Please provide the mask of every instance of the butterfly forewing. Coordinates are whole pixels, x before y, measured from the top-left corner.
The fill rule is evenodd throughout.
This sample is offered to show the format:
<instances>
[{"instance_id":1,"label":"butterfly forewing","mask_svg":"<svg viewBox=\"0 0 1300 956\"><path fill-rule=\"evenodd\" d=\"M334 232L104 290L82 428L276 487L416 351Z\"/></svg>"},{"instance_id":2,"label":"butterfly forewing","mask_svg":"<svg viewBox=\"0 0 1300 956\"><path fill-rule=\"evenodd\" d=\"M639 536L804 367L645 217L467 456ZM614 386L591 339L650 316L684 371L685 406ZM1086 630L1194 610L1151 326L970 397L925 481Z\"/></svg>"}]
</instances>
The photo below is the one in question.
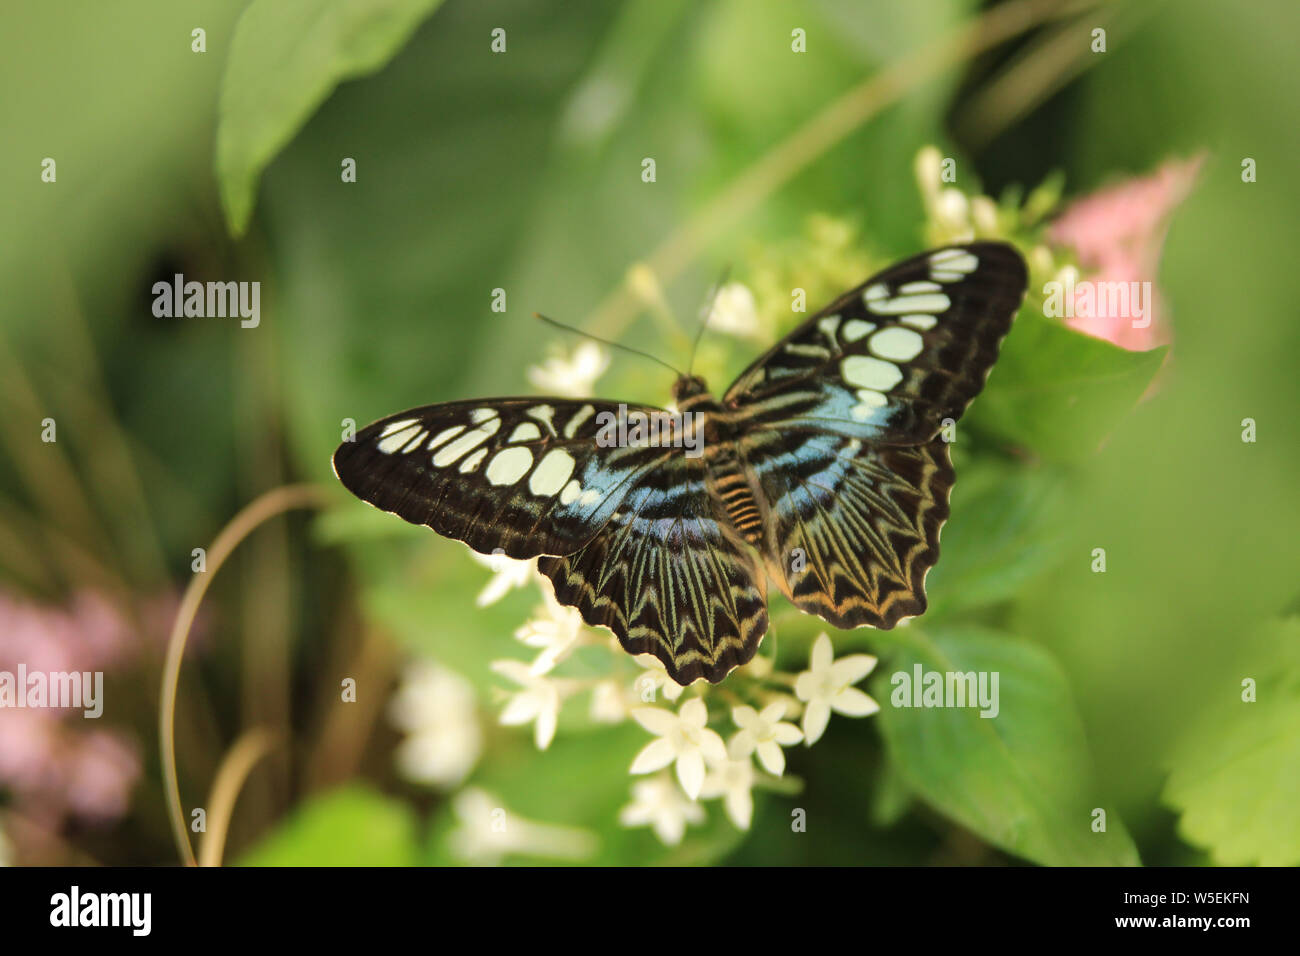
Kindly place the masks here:
<instances>
[{"instance_id":1,"label":"butterfly forewing","mask_svg":"<svg viewBox=\"0 0 1300 956\"><path fill-rule=\"evenodd\" d=\"M948 515L948 500L954 478L945 442L937 436L946 420L955 422L982 388L1025 292L1028 273L1017 251L1001 243L979 242L931 251L879 273L814 316L747 369L727 393L726 402L738 410L747 429L737 443L764 507L768 570L795 604L843 629L867 624L884 629L925 610L924 575L939 557L939 532Z\"/></svg>"},{"instance_id":2,"label":"butterfly forewing","mask_svg":"<svg viewBox=\"0 0 1300 956\"><path fill-rule=\"evenodd\" d=\"M455 402L413 409L373 423L339 446L334 455L335 474L351 492L379 508L463 542L483 554L499 550L513 559L574 552L592 539L608 520L637 477L668 456L668 450L657 447L600 447L600 427L628 411L627 404L551 398L509 398L485 401Z\"/></svg>"},{"instance_id":3,"label":"butterfly forewing","mask_svg":"<svg viewBox=\"0 0 1300 956\"><path fill-rule=\"evenodd\" d=\"M754 427L826 429L870 441L896 444L924 442L935 436L946 418L956 420L982 387L1025 291L1027 276L1023 260L1011 246L992 242L977 242L928 252L880 272L814 315L745 370L727 392L724 401L751 414Z\"/></svg>"}]
</instances>

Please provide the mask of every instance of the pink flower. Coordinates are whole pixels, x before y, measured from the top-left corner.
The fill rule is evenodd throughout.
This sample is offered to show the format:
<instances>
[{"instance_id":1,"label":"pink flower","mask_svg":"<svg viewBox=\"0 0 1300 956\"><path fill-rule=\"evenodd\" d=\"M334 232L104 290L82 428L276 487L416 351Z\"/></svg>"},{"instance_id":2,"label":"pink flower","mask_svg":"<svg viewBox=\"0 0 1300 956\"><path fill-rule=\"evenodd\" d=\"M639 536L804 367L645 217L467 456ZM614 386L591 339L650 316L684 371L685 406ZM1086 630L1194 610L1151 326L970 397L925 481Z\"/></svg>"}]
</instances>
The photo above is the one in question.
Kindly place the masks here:
<instances>
[{"instance_id":1,"label":"pink flower","mask_svg":"<svg viewBox=\"0 0 1300 956\"><path fill-rule=\"evenodd\" d=\"M0 711L0 786L10 787L20 791L35 791L48 783L53 774L48 771L49 756L56 748L56 739L59 735L58 711L48 709L6 708Z\"/></svg>"},{"instance_id":2,"label":"pink flower","mask_svg":"<svg viewBox=\"0 0 1300 956\"><path fill-rule=\"evenodd\" d=\"M140 760L134 749L117 734L96 730L79 736L79 743L69 755L64 796L71 812L82 819L107 820L122 816L128 810L130 791L140 773Z\"/></svg>"},{"instance_id":3,"label":"pink flower","mask_svg":"<svg viewBox=\"0 0 1300 956\"><path fill-rule=\"evenodd\" d=\"M83 708L41 707L0 708L0 788L11 792L15 808L48 828L57 828L66 815L92 821L112 820L128 810L130 791L141 772L140 758L125 736L82 717ZM65 606L42 605L0 592L0 670L16 676L22 664L27 673L100 672L119 666L142 648L144 640L132 620L104 596L94 592L77 592Z\"/></svg>"},{"instance_id":4,"label":"pink flower","mask_svg":"<svg viewBox=\"0 0 1300 956\"><path fill-rule=\"evenodd\" d=\"M1084 288L1076 288L1074 315L1065 320L1070 326L1130 350L1146 350L1171 341L1171 330L1154 284L1170 215L1191 191L1204 157L1198 156L1188 160L1170 160L1149 176L1135 178L1104 189L1071 204L1049 229L1048 239L1074 249L1090 283L1149 283L1145 288L1153 291L1142 322L1135 322L1132 314L1116 314L1102 296L1089 294L1091 308L1083 305Z\"/></svg>"}]
</instances>

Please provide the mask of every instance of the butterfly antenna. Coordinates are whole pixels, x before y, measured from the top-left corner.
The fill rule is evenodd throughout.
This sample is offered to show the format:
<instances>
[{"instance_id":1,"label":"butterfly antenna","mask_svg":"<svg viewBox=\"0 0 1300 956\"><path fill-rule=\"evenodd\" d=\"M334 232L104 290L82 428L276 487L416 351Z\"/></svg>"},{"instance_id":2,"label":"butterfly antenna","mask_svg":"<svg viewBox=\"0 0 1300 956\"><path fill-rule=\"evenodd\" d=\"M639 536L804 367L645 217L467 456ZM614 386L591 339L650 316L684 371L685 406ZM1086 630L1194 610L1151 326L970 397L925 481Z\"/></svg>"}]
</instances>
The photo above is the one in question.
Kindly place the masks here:
<instances>
[{"instance_id":1,"label":"butterfly antenna","mask_svg":"<svg viewBox=\"0 0 1300 956\"><path fill-rule=\"evenodd\" d=\"M705 329L716 305L716 301L721 289L725 284L729 275L730 269L728 264L723 270L717 282L713 287L709 298L707 307L704 311L701 321L693 342L687 374L688 378L693 368L693 362Z\"/></svg>"},{"instance_id":2,"label":"butterfly antenna","mask_svg":"<svg viewBox=\"0 0 1300 956\"><path fill-rule=\"evenodd\" d=\"M539 313L534 313L535 317L548 324L560 329L583 337L615 349L621 350L650 360L671 371L679 377L684 377L679 370L653 355L618 342L611 341L565 324Z\"/></svg>"}]
</instances>

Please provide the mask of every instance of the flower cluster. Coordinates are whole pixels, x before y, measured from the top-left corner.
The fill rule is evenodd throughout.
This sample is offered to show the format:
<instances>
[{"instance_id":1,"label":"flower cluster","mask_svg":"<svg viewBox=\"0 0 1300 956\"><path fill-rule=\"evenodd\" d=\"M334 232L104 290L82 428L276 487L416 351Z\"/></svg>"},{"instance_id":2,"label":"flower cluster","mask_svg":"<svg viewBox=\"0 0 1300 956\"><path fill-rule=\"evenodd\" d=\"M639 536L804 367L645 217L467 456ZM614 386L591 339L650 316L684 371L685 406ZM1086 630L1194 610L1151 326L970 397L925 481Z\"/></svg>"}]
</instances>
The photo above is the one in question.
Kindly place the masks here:
<instances>
[{"instance_id":1,"label":"flower cluster","mask_svg":"<svg viewBox=\"0 0 1300 956\"><path fill-rule=\"evenodd\" d=\"M536 581L544 599L514 636L535 654L531 662L512 658L494 662L491 669L515 686L506 691L498 719L505 726L532 725L535 746L545 751L555 737L561 708L567 699L585 694L591 721L609 724L632 720L653 737L632 759L627 770L633 777L630 800L618 817L625 827L649 827L667 846L681 842L688 826L705 822L703 801L720 800L729 819L741 830L751 827L754 791L781 778L787 769L784 749L802 743L811 746L822 737L832 713L859 718L876 713L878 704L856 686L874 669L876 658L859 653L835 659L830 639L824 632L814 641L807 669L797 673L779 673L763 657L734 673L725 694L703 683L685 689L670 678L661 663L649 654L630 659L612 638L587 627L574 609L559 605L533 563L491 558L494 575L484 592L498 599L527 576ZM451 789L464 780L477 757L481 740L468 687L444 669L418 664L409 673L393 704L393 718L409 735L398 754L399 765L409 778ZM604 647L611 656L611 669L625 675L583 679L556 676L554 672L580 646ZM746 694L761 706L725 701L735 694ZM476 844L474 854L492 856L488 849Z\"/></svg>"},{"instance_id":2,"label":"flower cluster","mask_svg":"<svg viewBox=\"0 0 1300 956\"><path fill-rule=\"evenodd\" d=\"M12 809L44 832L53 832L68 818L94 823L115 820L128 810L131 791L142 770L135 742L122 732L100 725L99 721L77 719L81 712L47 706L0 709L0 788L9 792ZM28 673L101 672L130 658L139 648L137 627L110 602L98 593L80 592L63 606L42 605L0 593L0 670L12 676L21 664Z\"/></svg>"},{"instance_id":3,"label":"flower cluster","mask_svg":"<svg viewBox=\"0 0 1300 956\"><path fill-rule=\"evenodd\" d=\"M970 195L945 181L945 159L935 147L927 147L917 154L915 174L927 214L927 238L932 246L981 238L1006 240L1028 249L1031 298L1051 282L1071 291L1077 300L1063 320L1073 328L1129 350L1147 350L1171 341L1172 331L1155 282L1168 223L1174 211L1190 195L1204 157L1166 162L1155 173L1120 182L1073 202L1058 213L1063 183L1054 177L1030 192L1022 204L1013 193L1000 202L981 194ZM1080 307L1093 290L1082 288L1081 278L1093 283L1111 285L1148 283L1152 293L1147 319L1139 323L1109 302L1090 301L1088 308Z\"/></svg>"}]
</instances>

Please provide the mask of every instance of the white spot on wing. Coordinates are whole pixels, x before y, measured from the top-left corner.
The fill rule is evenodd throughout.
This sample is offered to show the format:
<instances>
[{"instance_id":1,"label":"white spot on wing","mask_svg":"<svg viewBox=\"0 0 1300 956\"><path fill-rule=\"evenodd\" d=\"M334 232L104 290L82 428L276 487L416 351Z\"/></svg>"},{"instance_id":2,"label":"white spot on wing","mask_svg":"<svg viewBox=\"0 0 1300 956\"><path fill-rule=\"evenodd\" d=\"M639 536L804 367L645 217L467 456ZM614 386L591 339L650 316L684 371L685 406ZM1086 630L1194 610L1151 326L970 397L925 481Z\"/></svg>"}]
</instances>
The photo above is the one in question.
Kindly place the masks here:
<instances>
[{"instance_id":1,"label":"white spot on wing","mask_svg":"<svg viewBox=\"0 0 1300 956\"><path fill-rule=\"evenodd\" d=\"M824 317L818 321L818 327L826 336L833 346L834 345L836 332L841 321L841 316L837 315L833 315Z\"/></svg>"},{"instance_id":2,"label":"white spot on wing","mask_svg":"<svg viewBox=\"0 0 1300 956\"><path fill-rule=\"evenodd\" d=\"M501 421L499 417L494 417L478 427L466 433L435 453L432 459L432 464L439 468L448 466L489 438L500 428Z\"/></svg>"},{"instance_id":3,"label":"white spot on wing","mask_svg":"<svg viewBox=\"0 0 1300 956\"><path fill-rule=\"evenodd\" d=\"M899 321L904 324L923 331L931 329L937 324L936 316L923 314L910 314L901 316Z\"/></svg>"},{"instance_id":4,"label":"white spot on wing","mask_svg":"<svg viewBox=\"0 0 1300 956\"><path fill-rule=\"evenodd\" d=\"M381 453L390 454L407 445L418 435L428 434L421 427L418 421L413 421L406 428L394 431L386 428L383 433L386 437L381 438L376 447Z\"/></svg>"},{"instance_id":5,"label":"white spot on wing","mask_svg":"<svg viewBox=\"0 0 1300 956\"><path fill-rule=\"evenodd\" d=\"M866 303L869 310L877 314L888 315L918 312L940 313L947 310L952 303L946 294L939 292L937 293L924 293L912 295L901 295L895 298L870 301Z\"/></svg>"},{"instance_id":6,"label":"white spot on wing","mask_svg":"<svg viewBox=\"0 0 1300 956\"><path fill-rule=\"evenodd\" d=\"M893 326L877 332L871 337L869 344L871 351L879 357L894 361L909 361L917 356L922 351L924 344L922 337L916 331L900 326Z\"/></svg>"},{"instance_id":7,"label":"white spot on wing","mask_svg":"<svg viewBox=\"0 0 1300 956\"><path fill-rule=\"evenodd\" d=\"M554 409L551 405L542 404L529 409L527 412L528 415L544 423L552 435L558 435L553 423Z\"/></svg>"},{"instance_id":8,"label":"white spot on wing","mask_svg":"<svg viewBox=\"0 0 1300 956\"><path fill-rule=\"evenodd\" d=\"M529 489L534 495L549 496L560 492L572 474L576 463L573 457L565 450L556 448L549 451L540 461L529 480Z\"/></svg>"},{"instance_id":9,"label":"white spot on wing","mask_svg":"<svg viewBox=\"0 0 1300 956\"><path fill-rule=\"evenodd\" d=\"M854 342L859 340L877 328L877 324L858 319L853 319L844 325L842 336L846 342Z\"/></svg>"},{"instance_id":10,"label":"white spot on wing","mask_svg":"<svg viewBox=\"0 0 1300 956\"><path fill-rule=\"evenodd\" d=\"M830 358L830 351L826 348L822 346L797 343L790 343L785 346L784 351L790 354L823 359Z\"/></svg>"},{"instance_id":11,"label":"white spot on wing","mask_svg":"<svg viewBox=\"0 0 1300 956\"><path fill-rule=\"evenodd\" d=\"M966 250L958 248L942 250L929 257L931 279L941 282L952 282L960 279L974 271L978 266L978 258Z\"/></svg>"},{"instance_id":12,"label":"white spot on wing","mask_svg":"<svg viewBox=\"0 0 1300 956\"><path fill-rule=\"evenodd\" d=\"M564 487L560 494L559 499L562 505L569 505L578 498L582 491L580 483L575 479L568 482Z\"/></svg>"},{"instance_id":13,"label":"white spot on wing","mask_svg":"<svg viewBox=\"0 0 1300 956\"><path fill-rule=\"evenodd\" d=\"M465 429L465 425L457 425L444 430L432 439L426 449L431 451L460 433Z\"/></svg>"},{"instance_id":14,"label":"white spot on wing","mask_svg":"<svg viewBox=\"0 0 1300 956\"><path fill-rule=\"evenodd\" d=\"M895 364L875 358L855 355L845 358L841 364L842 374L846 382L857 387L881 391L888 390L902 380L904 374Z\"/></svg>"},{"instance_id":15,"label":"white spot on wing","mask_svg":"<svg viewBox=\"0 0 1300 956\"><path fill-rule=\"evenodd\" d=\"M537 425L531 422L525 422L517 426L507 440L511 443L516 443L535 440L541 438L541 433Z\"/></svg>"},{"instance_id":16,"label":"white spot on wing","mask_svg":"<svg viewBox=\"0 0 1300 956\"><path fill-rule=\"evenodd\" d=\"M517 483L528 471L533 464L533 457L529 449L522 447L510 447L498 452L488 464L485 474L488 481L494 485L505 485Z\"/></svg>"},{"instance_id":17,"label":"white spot on wing","mask_svg":"<svg viewBox=\"0 0 1300 956\"><path fill-rule=\"evenodd\" d=\"M405 431L413 425L419 424L419 419L403 419L403 420L391 422L385 426L380 435L381 438L386 437L397 431Z\"/></svg>"},{"instance_id":18,"label":"white spot on wing","mask_svg":"<svg viewBox=\"0 0 1300 956\"><path fill-rule=\"evenodd\" d=\"M976 256L965 249L957 248L952 248L939 251L931 255L928 260L932 267L948 271L963 273L969 273L975 270L979 264Z\"/></svg>"},{"instance_id":19,"label":"white spot on wing","mask_svg":"<svg viewBox=\"0 0 1300 956\"><path fill-rule=\"evenodd\" d=\"M475 470L487 454L487 449L483 448L475 452L469 456L463 461L458 469L460 473L465 474L469 473Z\"/></svg>"},{"instance_id":20,"label":"white spot on wing","mask_svg":"<svg viewBox=\"0 0 1300 956\"><path fill-rule=\"evenodd\" d=\"M588 404L584 406L570 418L564 429L564 438L573 438L581 424L591 417L595 410L593 405Z\"/></svg>"},{"instance_id":21,"label":"white spot on wing","mask_svg":"<svg viewBox=\"0 0 1300 956\"><path fill-rule=\"evenodd\" d=\"M865 420L878 408L887 404L888 400L885 395L878 391L863 388L856 391L859 403L852 408L851 413L855 420ZM855 455L857 449L851 449Z\"/></svg>"}]
</instances>

